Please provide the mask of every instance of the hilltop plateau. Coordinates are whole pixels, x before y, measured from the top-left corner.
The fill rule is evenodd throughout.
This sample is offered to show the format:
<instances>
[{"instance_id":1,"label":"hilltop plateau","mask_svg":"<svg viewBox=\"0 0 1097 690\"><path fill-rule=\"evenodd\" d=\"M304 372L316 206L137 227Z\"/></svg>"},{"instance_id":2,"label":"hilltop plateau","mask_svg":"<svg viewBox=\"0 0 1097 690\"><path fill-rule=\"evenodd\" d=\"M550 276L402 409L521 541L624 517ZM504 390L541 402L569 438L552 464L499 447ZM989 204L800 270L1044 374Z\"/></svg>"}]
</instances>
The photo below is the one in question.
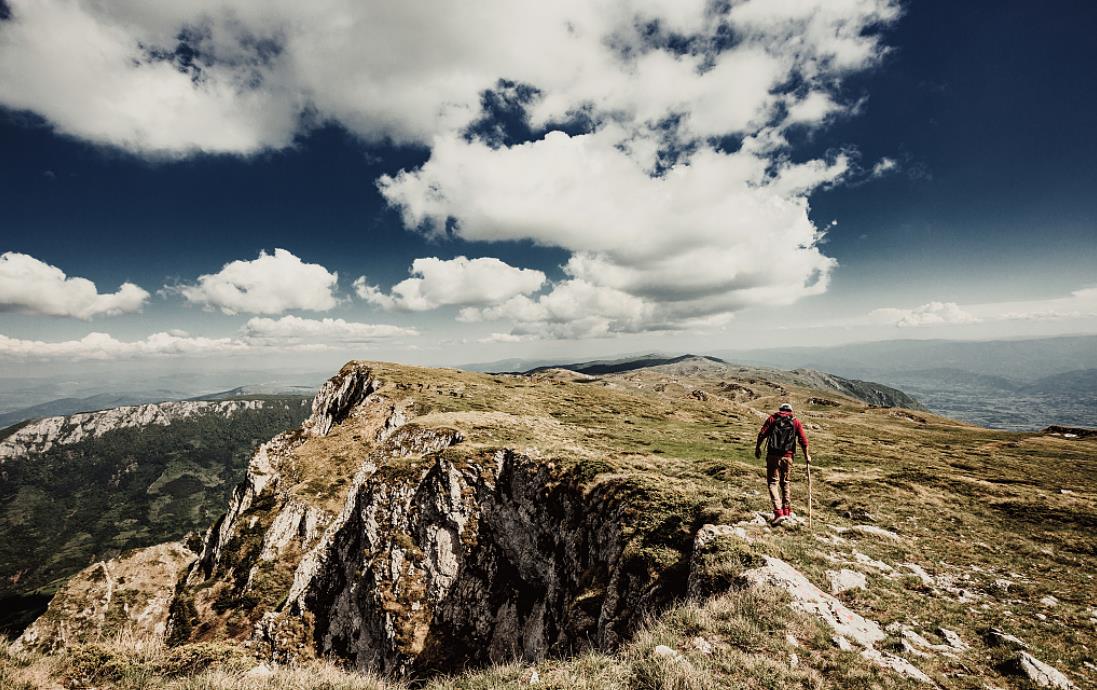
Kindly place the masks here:
<instances>
[{"instance_id":1,"label":"hilltop plateau","mask_svg":"<svg viewBox=\"0 0 1097 690\"><path fill-rule=\"evenodd\" d=\"M0 680L12 687L224 688L235 687L338 688L593 688L1097 687L1093 634L1097 621L1093 574L1097 568L1097 440L1075 434L1017 433L980 428L916 409L873 406L814 372L763 372L707 358L688 358L599 374L554 367L521 374L487 374L352 361L322 387L304 424L260 446L223 514L199 542L164 544L92 565L68 582L45 613L0 658ZM801 517L770 526L761 462L753 457L755 433L767 414L784 400L792 403L812 440L814 507L808 524L803 465L797 464L793 506Z\"/></svg>"}]
</instances>

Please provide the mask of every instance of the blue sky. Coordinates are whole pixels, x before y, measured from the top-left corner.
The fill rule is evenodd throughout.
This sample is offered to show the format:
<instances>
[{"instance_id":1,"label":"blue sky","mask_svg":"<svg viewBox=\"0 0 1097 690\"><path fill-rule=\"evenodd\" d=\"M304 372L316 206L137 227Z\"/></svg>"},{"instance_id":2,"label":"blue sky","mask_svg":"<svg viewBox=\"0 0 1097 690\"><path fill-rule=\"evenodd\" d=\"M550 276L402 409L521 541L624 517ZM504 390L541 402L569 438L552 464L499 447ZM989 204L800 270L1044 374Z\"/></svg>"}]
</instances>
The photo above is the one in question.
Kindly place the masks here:
<instances>
[{"instance_id":1,"label":"blue sky","mask_svg":"<svg viewBox=\"0 0 1097 690\"><path fill-rule=\"evenodd\" d=\"M803 2L630 2L596 10L590 3L502 4L454 16L379 3L301 7L292 3L115 3L8 0L0 22L0 308L0 373L86 366L123 368L147 359L182 369L220 363L330 367L351 356L446 364L512 357L575 357L650 350L676 351L926 337L981 338L1097 332L1097 85L1096 8L1090 3Z\"/></svg>"}]
</instances>

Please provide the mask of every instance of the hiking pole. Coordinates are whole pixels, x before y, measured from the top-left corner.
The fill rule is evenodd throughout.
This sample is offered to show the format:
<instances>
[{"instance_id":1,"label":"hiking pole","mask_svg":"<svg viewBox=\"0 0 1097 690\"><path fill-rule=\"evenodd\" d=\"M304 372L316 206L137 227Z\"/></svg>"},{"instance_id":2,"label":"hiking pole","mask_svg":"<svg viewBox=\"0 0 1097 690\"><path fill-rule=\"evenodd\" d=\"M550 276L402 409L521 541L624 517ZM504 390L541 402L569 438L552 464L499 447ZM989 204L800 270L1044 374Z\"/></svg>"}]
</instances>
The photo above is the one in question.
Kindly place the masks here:
<instances>
[{"instance_id":1,"label":"hiking pole","mask_svg":"<svg viewBox=\"0 0 1097 690\"><path fill-rule=\"evenodd\" d=\"M812 487L811 470L810 472L811 465L810 460L806 463L808 490L808 519L809 531L812 531Z\"/></svg>"}]
</instances>

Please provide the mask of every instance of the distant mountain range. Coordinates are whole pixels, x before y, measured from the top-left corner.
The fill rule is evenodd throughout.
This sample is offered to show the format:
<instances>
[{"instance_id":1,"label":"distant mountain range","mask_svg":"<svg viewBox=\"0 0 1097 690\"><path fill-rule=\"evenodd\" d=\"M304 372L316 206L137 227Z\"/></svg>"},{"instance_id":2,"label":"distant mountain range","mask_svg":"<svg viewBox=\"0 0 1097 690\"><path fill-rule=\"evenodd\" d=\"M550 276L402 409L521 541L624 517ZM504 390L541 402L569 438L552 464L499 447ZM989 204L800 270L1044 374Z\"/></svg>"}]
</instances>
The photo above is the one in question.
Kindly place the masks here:
<instances>
[{"instance_id":1,"label":"distant mountain range","mask_svg":"<svg viewBox=\"0 0 1097 690\"><path fill-rule=\"evenodd\" d=\"M554 369L562 369L592 376L599 376L659 367L672 367L679 364L691 373L699 369L705 369L712 372L726 371L729 377L733 374L737 377L752 376L818 389L840 392L870 404L882 407L902 407L910 409L925 409L916 399L895 388L869 381L854 380L810 369L799 369L785 371L772 368L746 367L735 365L713 356L688 354L673 356L661 354L650 354L639 356L614 359L540 366L521 373L531 374Z\"/></svg>"},{"instance_id":2,"label":"distant mountain range","mask_svg":"<svg viewBox=\"0 0 1097 690\"><path fill-rule=\"evenodd\" d=\"M849 377L865 378L900 388L918 398L934 412L990 427L1018 430L1033 430L1056 424L1097 427L1097 336L1069 336L1043 339L983 341L908 340L850 344L845 346L777 348L739 351L727 350L710 353L732 361L785 368L810 367Z\"/></svg>"},{"instance_id":3,"label":"distant mountain range","mask_svg":"<svg viewBox=\"0 0 1097 690\"><path fill-rule=\"evenodd\" d=\"M898 340L857 343L838 346L769 348L750 350L721 350L708 353L730 361L761 364L785 368L806 367L838 372L853 376L871 376L878 372L914 372L938 369L957 370L981 375L1004 377L1021 383L1071 371L1097 368L1097 334L1021 340L970 341L930 340Z\"/></svg>"},{"instance_id":4,"label":"distant mountain range","mask_svg":"<svg viewBox=\"0 0 1097 690\"><path fill-rule=\"evenodd\" d=\"M934 412L984 426L1016 430L1036 430L1053 425L1097 427L1097 336L1082 335L1048 338L988 341L896 340L821 347L792 347L746 350L721 350L704 353L717 360L742 365L825 372L850 381L867 381L904 392ZM516 358L458 366L469 371L513 372L552 368L564 368L594 375L665 361L670 362L684 355L658 353L643 355L631 355L581 362L552 361Z\"/></svg>"},{"instance_id":5,"label":"distant mountain range","mask_svg":"<svg viewBox=\"0 0 1097 690\"><path fill-rule=\"evenodd\" d=\"M28 420L46 417L65 416L83 412L91 412L119 407L180 400L225 400L237 398L254 398L266 396L313 396L317 387L274 382L240 386L232 389L196 396L169 390L138 392L122 392L104 393L83 397L67 397L17 409L0 414L0 430Z\"/></svg>"}]
</instances>

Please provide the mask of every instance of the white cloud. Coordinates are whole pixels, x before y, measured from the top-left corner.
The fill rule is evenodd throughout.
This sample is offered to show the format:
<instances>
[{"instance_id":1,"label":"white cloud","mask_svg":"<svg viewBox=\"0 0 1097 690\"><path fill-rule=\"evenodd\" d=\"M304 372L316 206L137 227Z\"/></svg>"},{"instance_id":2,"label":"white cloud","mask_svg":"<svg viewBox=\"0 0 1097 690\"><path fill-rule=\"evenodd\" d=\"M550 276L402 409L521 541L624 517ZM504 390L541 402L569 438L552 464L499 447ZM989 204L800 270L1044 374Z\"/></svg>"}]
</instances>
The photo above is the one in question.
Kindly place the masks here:
<instances>
[{"instance_id":1,"label":"white cloud","mask_svg":"<svg viewBox=\"0 0 1097 690\"><path fill-rule=\"evenodd\" d=\"M1092 319L1097 318L1097 288L1083 288L1072 292L1069 296L1035 300L1009 301L961 305L954 302L931 302L912 309L896 308L882 308L874 310L868 314L869 321L905 327L958 325L1010 321L1054 321Z\"/></svg>"},{"instance_id":2,"label":"white cloud","mask_svg":"<svg viewBox=\"0 0 1097 690\"><path fill-rule=\"evenodd\" d=\"M385 324L372 324L328 318L317 320L288 315L277 319L258 317L251 318L242 329L242 333L247 342L272 344L308 341L316 341L324 343L371 343L404 336L415 336L418 332L414 329Z\"/></svg>"},{"instance_id":3,"label":"white cloud","mask_svg":"<svg viewBox=\"0 0 1097 690\"><path fill-rule=\"evenodd\" d=\"M457 218L451 232L469 241L532 240L538 244L562 247L573 253L565 268L571 279L535 301L512 298L506 308L478 311L478 318L508 318L532 326L539 318L547 334L592 334L680 328L711 317L723 317L752 303L784 304L824 291L835 263L817 248L822 234L808 219L805 191L837 179L849 168L846 159L779 165L770 173L767 160L748 151L725 153L704 149L660 176L651 176L617 145L614 131L604 131L572 137L556 131L539 141L502 149L457 138L436 141L431 159L419 170L381 179L382 192L403 210L405 224L441 234L449 218ZM568 305L580 295L586 310L571 310ZM562 325L573 314L575 327Z\"/></svg>"},{"instance_id":4,"label":"white cloud","mask_svg":"<svg viewBox=\"0 0 1097 690\"><path fill-rule=\"evenodd\" d=\"M530 336L526 336L509 333L502 333L496 332L484 337L477 339L478 343L503 343L510 344L524 342L534 339Z\"/></svg>"},{"instance_id":5,"label":"white cloud","mask_svg":"<svg viewBox=\"0 0 1097 690\"><path fill-rule=\"evenodd\" d=\"M416 311L432 310L445 305L485 305L499 303L518 295L537 291L545 283L545 275L541 271L513 267L498 259L486 257L471 259L460 256L450 260L434 258L418 258L413 261L410 272L413 276L398 283L386 295L377 286L369 286L364 276L355 281L354 286L359 297L383 308Z\"/></svg>"},{"instance_id":6,"label":"white cloud","mask_svg":"<svg viewBox=\"0 0 1097 690\"><path fill-rule=\"evenodd\" d=\"M480 114L480 94L502 79L532 85L542 94L529 111L534 124L562 118L587 107L642 123L683 115L683 126L697 137L745 130L769 115L784 98L773 92L795 74L809 88L800 117L833 111L826 93L836 77L874 62L883 52L871 28L898 16L894 0L751 0L717 11L705 0L635 0L613 3L566 0L550 3L491 0L460 5L340 0L306 3L290 0L112 0L10 0L12 18L0 25L0 100L6 107L36 111L67 134L144 153L247 152L288 145L310 111L317 119L337 121L362 137L428 142L436 135L461 129ZM677 53L653 42L645 27L692 38L691 50ZM721 31L741 39L731 49L716 50Z\"/></svg>"},{"instance_id":7,"label":"white cloud","mask_svg":"<svg viewBox=\"0 0 1097 690\"><path fill-rule=\"evenodd\" d=\"M362 297L391 308L422 309L453 303L478 305L465 318L505 318L523 333L582 335L672 329L724 322L745 305L784 304L825 291L835 263L818 249L822 234L809 219L807 198L814 190L840 181L850 168L846 157L792 162L783 133L791 126L815 127L857 108L842 99L842 79L877 63L885 52L878 29L898 17L898 0L748 0L727 4L696 0L655 0L528 2L493 0L465 4L274 0L116 1L12 0L13 19L0 25L0 104L39 112L62 132L146 154L181 154L200 150L244 153L288 145L305 120L339 123L362 138L426 143L432 155L423 167L380 179L380 189L410 225L466 240L531 242L570 251L566 280L537 296L525 289L535 276L485 296L480 282L461 283L465 269L416 273L387 294L363 280L355 285ZM504 82L529 86L533 96L519 107L534 130L566 121L588 122L588 132L574 137L555 130L521 145L467 141L465 128L483 115L480 96ZM279 291L292 281L250 286L223 276L182 289L189 300L228 312L278 313L290 308L328 309L335 277L298 299ZM433 288L448 279L467 292L459 300ZM712 143L729 136L743 143L731 154ZM577 312L563 302L579 297L593 312ZM509 307L496 309L482 303L496 299Z\"/></svg>"},{"instance_id":8,"label":"white cloud","mask_svg":"<svg viewBox=\"0 0 1097 690\"><path fill-rule=\"evenodd\" d=\"M0 257L0 311L14 311L41 315L74 317L85 320L100 315L115 315L140 311L149 296L148 292L132 283L123 283L115 293L99 293L93 281L79 277L69 277L60 269L25 254L5 251Z\"/></svg>"},{"instance_id":9,"label":"white cloud","mask_svg":"<svg viewBox=\"0 0 1097 690\"><path fill-rule=\"evenodd\" d=\"M333 292L339 279L337 273L329 272L322 265L305 263L291 252L276 248L273 255L261 251L258 258L250 261L238 260L226 264L218 273L199 276L196 284L179 286L170 289L181 293L187 301L212 309L219 309L226 314L248 313L261 314L277 314L293 309L325 311L335 307L338 301Z\"/></svg>"},{"instance_id":10,"label":"white cloud","mask_svg":"<svg viewBox=\"0 0 1097 690\"><path fill-rule=\"evenodd\" d=\"M1051 321L1093 318L1097 317L1097 286L1073 291L1070 296L1043 300L1033 300L989 305L983 309L996 319L1018 321Z\"/></svg>"},{"instance_id":11,"label":"white cloud","mask_svg":"<svg viewBox=\"0 0 1097 690\"><path fill-rule=\"evenodd\" d=\"M13 18L0 24L0 103L10 108L31 110L45 116L61 133L144 153L178 153L196 151L250 152L264 147L288 145L297 126L297 96L285 90L253 56L241 55L235 62L228 54L224 63L205 62L199 70L186 69L164 55L174 50L177 35L186 27L202 27L203 2L194 3L186 13L170 10L168 3L74 2L67 0L15 0L10 2ZM221 21L229 21L228 8L223 8ZM264 84L264 88L254 88L256 80Z\"/></svg>"},{"instance_id":12,"label":"white cloud","mask_svg":"<svg viewBox=\"0 0 1097 690\"><path fill-rule=\"evenodd\" d=\"M894 159L887 157L883 157L874 165L871 171L870 176L874 178L880 177L898 170L898 162Z\"/></svg>"},{"instance_id":13,"label":"white cloud","mask_svg":"<svg viewBox=\"0 0 1097 690\"><path fill-rule=\"evenodd\" d=\"M79 339L53 342L16 338L0 335L0 358L27 360L121 360L134 358L245 354L258 352L328 350L343 346L369 344L418 334L417 330L386 324L372 324L327 318L319 320L307 319L290 315L277 319L254 317L241 327L238 337L212 337L194 336L181 330L154 333L142 339L130 341L120 340L107 333L93 332Z\"/></svg>"},{"instance_id":14,"label":"white cloud","mask_svg":"<svg viewBox=\"0 0 1097 690\"><path fill-rule=\"evenodd\" d=\"M814 91L802 99L792 103L788 108L787 122L791 124L815 124L824 120L832 114L841 112L845 109L833 100L830 95L824 92Z\"/></svg>"},{"instance_id":15,"label":"white cloud","mask_svg":"<svg viewBox=\"0 0 1097 690\"><path fill-rule=\"evenodd\" d=\"M895 325L899 327L913 327L952 324L966 324L978 322L978 318L962 308L955 302L944 302L934 301L911 309L891 308L881 308L870 313L870 317L878 321Z\"/></svg>"},{"instance_id":16,"label":"white cloud","mask_svg":"<svg viewBox=\"0 0 1097 690\"><path fill-rule=\"evenodd\" d=\"M141 340L133 341L121 341L106 333L92 332L78 340L51 342L21 339L0 335L0 356L19 359L52 360L103 360L126 359L136 357L218 354L231 354L249 350L250 346L236 339L194 337L180 331L155 333Z\"/></svg>"}]
</instances>

